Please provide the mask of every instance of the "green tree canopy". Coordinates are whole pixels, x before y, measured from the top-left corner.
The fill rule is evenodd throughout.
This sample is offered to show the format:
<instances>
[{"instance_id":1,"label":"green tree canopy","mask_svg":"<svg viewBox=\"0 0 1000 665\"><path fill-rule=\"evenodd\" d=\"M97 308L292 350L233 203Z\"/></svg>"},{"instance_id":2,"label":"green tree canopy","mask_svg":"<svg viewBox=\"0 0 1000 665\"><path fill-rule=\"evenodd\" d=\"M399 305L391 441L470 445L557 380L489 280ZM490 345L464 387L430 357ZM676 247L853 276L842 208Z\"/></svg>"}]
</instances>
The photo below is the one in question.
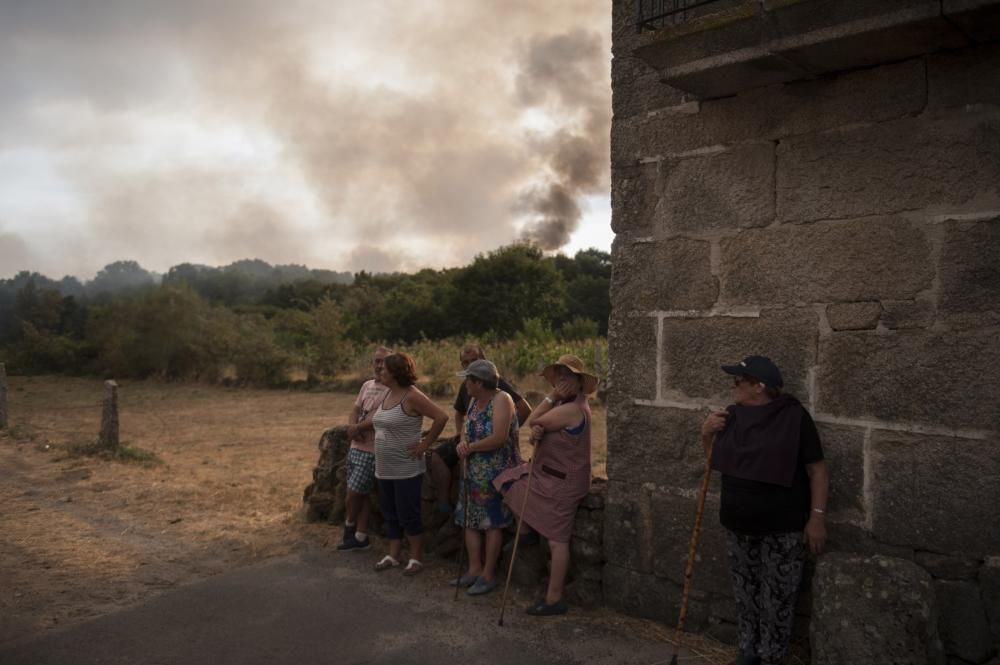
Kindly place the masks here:
<instances>
[{"instance_id":1,"label":"green tree canopy","mask_svg":"<svg viewBox=\"0 0 1000 665\"><path fill-rule=\"evenodd\" d=\"M479 336L491 331L505 338L521 330L526 319L537 318L551 320L565 313L566 286L564 278L551 260L545 260L538 247L518 244L509 246L476 257L472 264L459 273L455 281L455 298L462 316L461 331Z\"/></svg>"}]
</instances>

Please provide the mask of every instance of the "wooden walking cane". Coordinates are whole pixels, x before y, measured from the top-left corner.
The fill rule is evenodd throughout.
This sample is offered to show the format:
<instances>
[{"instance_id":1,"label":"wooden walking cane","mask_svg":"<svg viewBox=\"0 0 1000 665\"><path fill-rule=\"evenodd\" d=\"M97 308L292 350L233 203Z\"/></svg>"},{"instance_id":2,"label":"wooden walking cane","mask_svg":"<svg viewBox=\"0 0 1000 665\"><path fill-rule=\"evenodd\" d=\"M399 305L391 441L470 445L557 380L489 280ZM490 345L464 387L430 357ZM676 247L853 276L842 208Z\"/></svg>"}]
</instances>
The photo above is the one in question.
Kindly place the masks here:
<instances>
[{"instance_id":1,"label":"wooden walking cane","mask_svg":"<svg viewBox=\"0 0 1000 665\"><path fill-rule=\"evenodd\" d=\"M462 459L462 476L461 480L464 487L463 518L463 528L461 534L458 561L458 569L455 579L455 591L453 601L457 603L460 585L459 582L462 576L462 568L466 544L465 540L469 517L469 485L467 471L468 457Z\"/></svg>"},{"instance_id":2,"label":"wooden walking cane","mask_svg":"<svg viewBox=\"0 0 1000 665\"><path fill-rule=\"evenodd\" d=\"M694 526L691 534L680 608L676 632L682 633L684 629L691 581L693 574L695 559L699 540L706 497L710 482L712 449L715 445L713 437L713 446L709 447L705 462L705 466L699 494ZM678 665L678 645L674 643L674 652L670 661L670 665Z\"/></svg>"},{"instance_id":3,"label":"wooden walking cane","mask_svg":"<svg viewBox=\"0 0 1000 665\"><path fill-rule=\"evenodd\" d=\"M503 593L499 620L498 625L503 627L503 619L513 567L516 559L517 550L520 538L523 521L523 517L530 491L534 460L537 455L537 447L529 463L528 476L524 499L522 501L521 509L518 515L517 528L506 580Z\"/></svg>"}]
</instances>

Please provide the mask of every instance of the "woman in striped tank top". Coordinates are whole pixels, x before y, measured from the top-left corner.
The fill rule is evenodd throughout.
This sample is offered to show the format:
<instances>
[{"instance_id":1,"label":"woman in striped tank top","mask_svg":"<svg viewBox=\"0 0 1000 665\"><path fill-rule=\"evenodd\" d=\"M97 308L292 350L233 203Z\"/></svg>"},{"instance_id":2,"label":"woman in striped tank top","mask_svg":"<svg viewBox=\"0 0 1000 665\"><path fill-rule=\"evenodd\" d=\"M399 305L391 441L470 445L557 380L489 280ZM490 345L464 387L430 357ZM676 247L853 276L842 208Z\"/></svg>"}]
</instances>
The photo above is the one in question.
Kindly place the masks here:
<instances>
[{"instance_id":1,"label":"woman in striped tank top","mask_svg":"<svg viewBox=\"0 0 1000 665\"><path fill-rule=\"evenodd\" d=\"M425 454L438 438L448 419L445 412L414 386L417 376L413 359L405 353L395 353L385 358L381 379L388 392L380 407L376 409L373 418L375 433L375 470L386 534L389 541L389 553L375 565L375 570L380 571L399 566L403 533L409 542L410 559L402 574L413 575L422 571L421 552L421 492L425 463ZM433 423L426 436L420 437L424 417L432 418Z\"/></svg>"}]
</instances>

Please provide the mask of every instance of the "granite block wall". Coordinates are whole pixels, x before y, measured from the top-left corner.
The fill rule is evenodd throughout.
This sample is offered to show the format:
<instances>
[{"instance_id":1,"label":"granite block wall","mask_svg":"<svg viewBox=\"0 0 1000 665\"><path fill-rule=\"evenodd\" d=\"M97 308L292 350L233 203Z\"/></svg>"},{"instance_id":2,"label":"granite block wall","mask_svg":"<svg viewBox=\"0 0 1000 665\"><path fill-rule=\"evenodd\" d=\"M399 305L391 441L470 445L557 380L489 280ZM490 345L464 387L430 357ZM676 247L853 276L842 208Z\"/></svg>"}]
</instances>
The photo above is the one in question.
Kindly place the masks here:
<instances>
[{"instance_id":1,"label":"granite block wall","mask_svg":"<svg viewBox=\"0 0 1000 665\"><path fill-rule=\"evenodd\" d=\"M977 659L997 648L996 562L1000 541L1000 43L984 43L872 67L756 89L719 99L697 99L660 82L656 71L635 56L634 1L614 2L612 173L613 274L610 337L608 491L605 518L605 599L616 607L671 623L675 620L702 461L697 429L709 408L729 404L730 383L718 366L752 353L768 354L783 369L787 389L807 404L820 428L832 474L829 547L835 551L889 555L913 560L942 582L941 570L966 569L961 581L943 586L942 628L977 630L975 650L949 650L949 656ZM687 625L729 635L733 616L713 483ZM948 622L948 612L967 618Z\"/></svg>"}]
</instances>

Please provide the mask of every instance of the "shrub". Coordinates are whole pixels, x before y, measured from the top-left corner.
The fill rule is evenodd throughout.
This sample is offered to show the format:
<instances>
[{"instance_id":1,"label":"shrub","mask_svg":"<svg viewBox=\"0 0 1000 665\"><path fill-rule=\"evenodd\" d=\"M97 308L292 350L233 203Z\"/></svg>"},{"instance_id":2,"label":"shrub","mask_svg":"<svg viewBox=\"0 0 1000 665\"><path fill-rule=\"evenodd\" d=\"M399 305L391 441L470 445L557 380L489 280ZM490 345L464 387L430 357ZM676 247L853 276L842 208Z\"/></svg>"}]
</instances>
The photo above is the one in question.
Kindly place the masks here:
<instances>
[{"instance_id":1,"label":"shrub","mask_svg":"<svg viewBox=\"0 0 1000 665\"><path fill-rule=\"evenodd\" d=\"M596 338L598 336L599 326L596 321L591 320L580 317L575 317L571 321L564 323L560 329L560 335L565 340L579 341Z\"/></svg>"},{"instance_id":2,"label":"shrub","mask_svg":"<svg viewBox=\"0 0 1000 665\"><path fill-rule=\"evenodd\" d=\"M229 357L236 370L239 382L261 385L278 385L286 383L293 363L293 357L276 345L274 331L266 320L258 316L246 316L239 319L238 330L229 353Z\"/></svg>"}]
</instances>

